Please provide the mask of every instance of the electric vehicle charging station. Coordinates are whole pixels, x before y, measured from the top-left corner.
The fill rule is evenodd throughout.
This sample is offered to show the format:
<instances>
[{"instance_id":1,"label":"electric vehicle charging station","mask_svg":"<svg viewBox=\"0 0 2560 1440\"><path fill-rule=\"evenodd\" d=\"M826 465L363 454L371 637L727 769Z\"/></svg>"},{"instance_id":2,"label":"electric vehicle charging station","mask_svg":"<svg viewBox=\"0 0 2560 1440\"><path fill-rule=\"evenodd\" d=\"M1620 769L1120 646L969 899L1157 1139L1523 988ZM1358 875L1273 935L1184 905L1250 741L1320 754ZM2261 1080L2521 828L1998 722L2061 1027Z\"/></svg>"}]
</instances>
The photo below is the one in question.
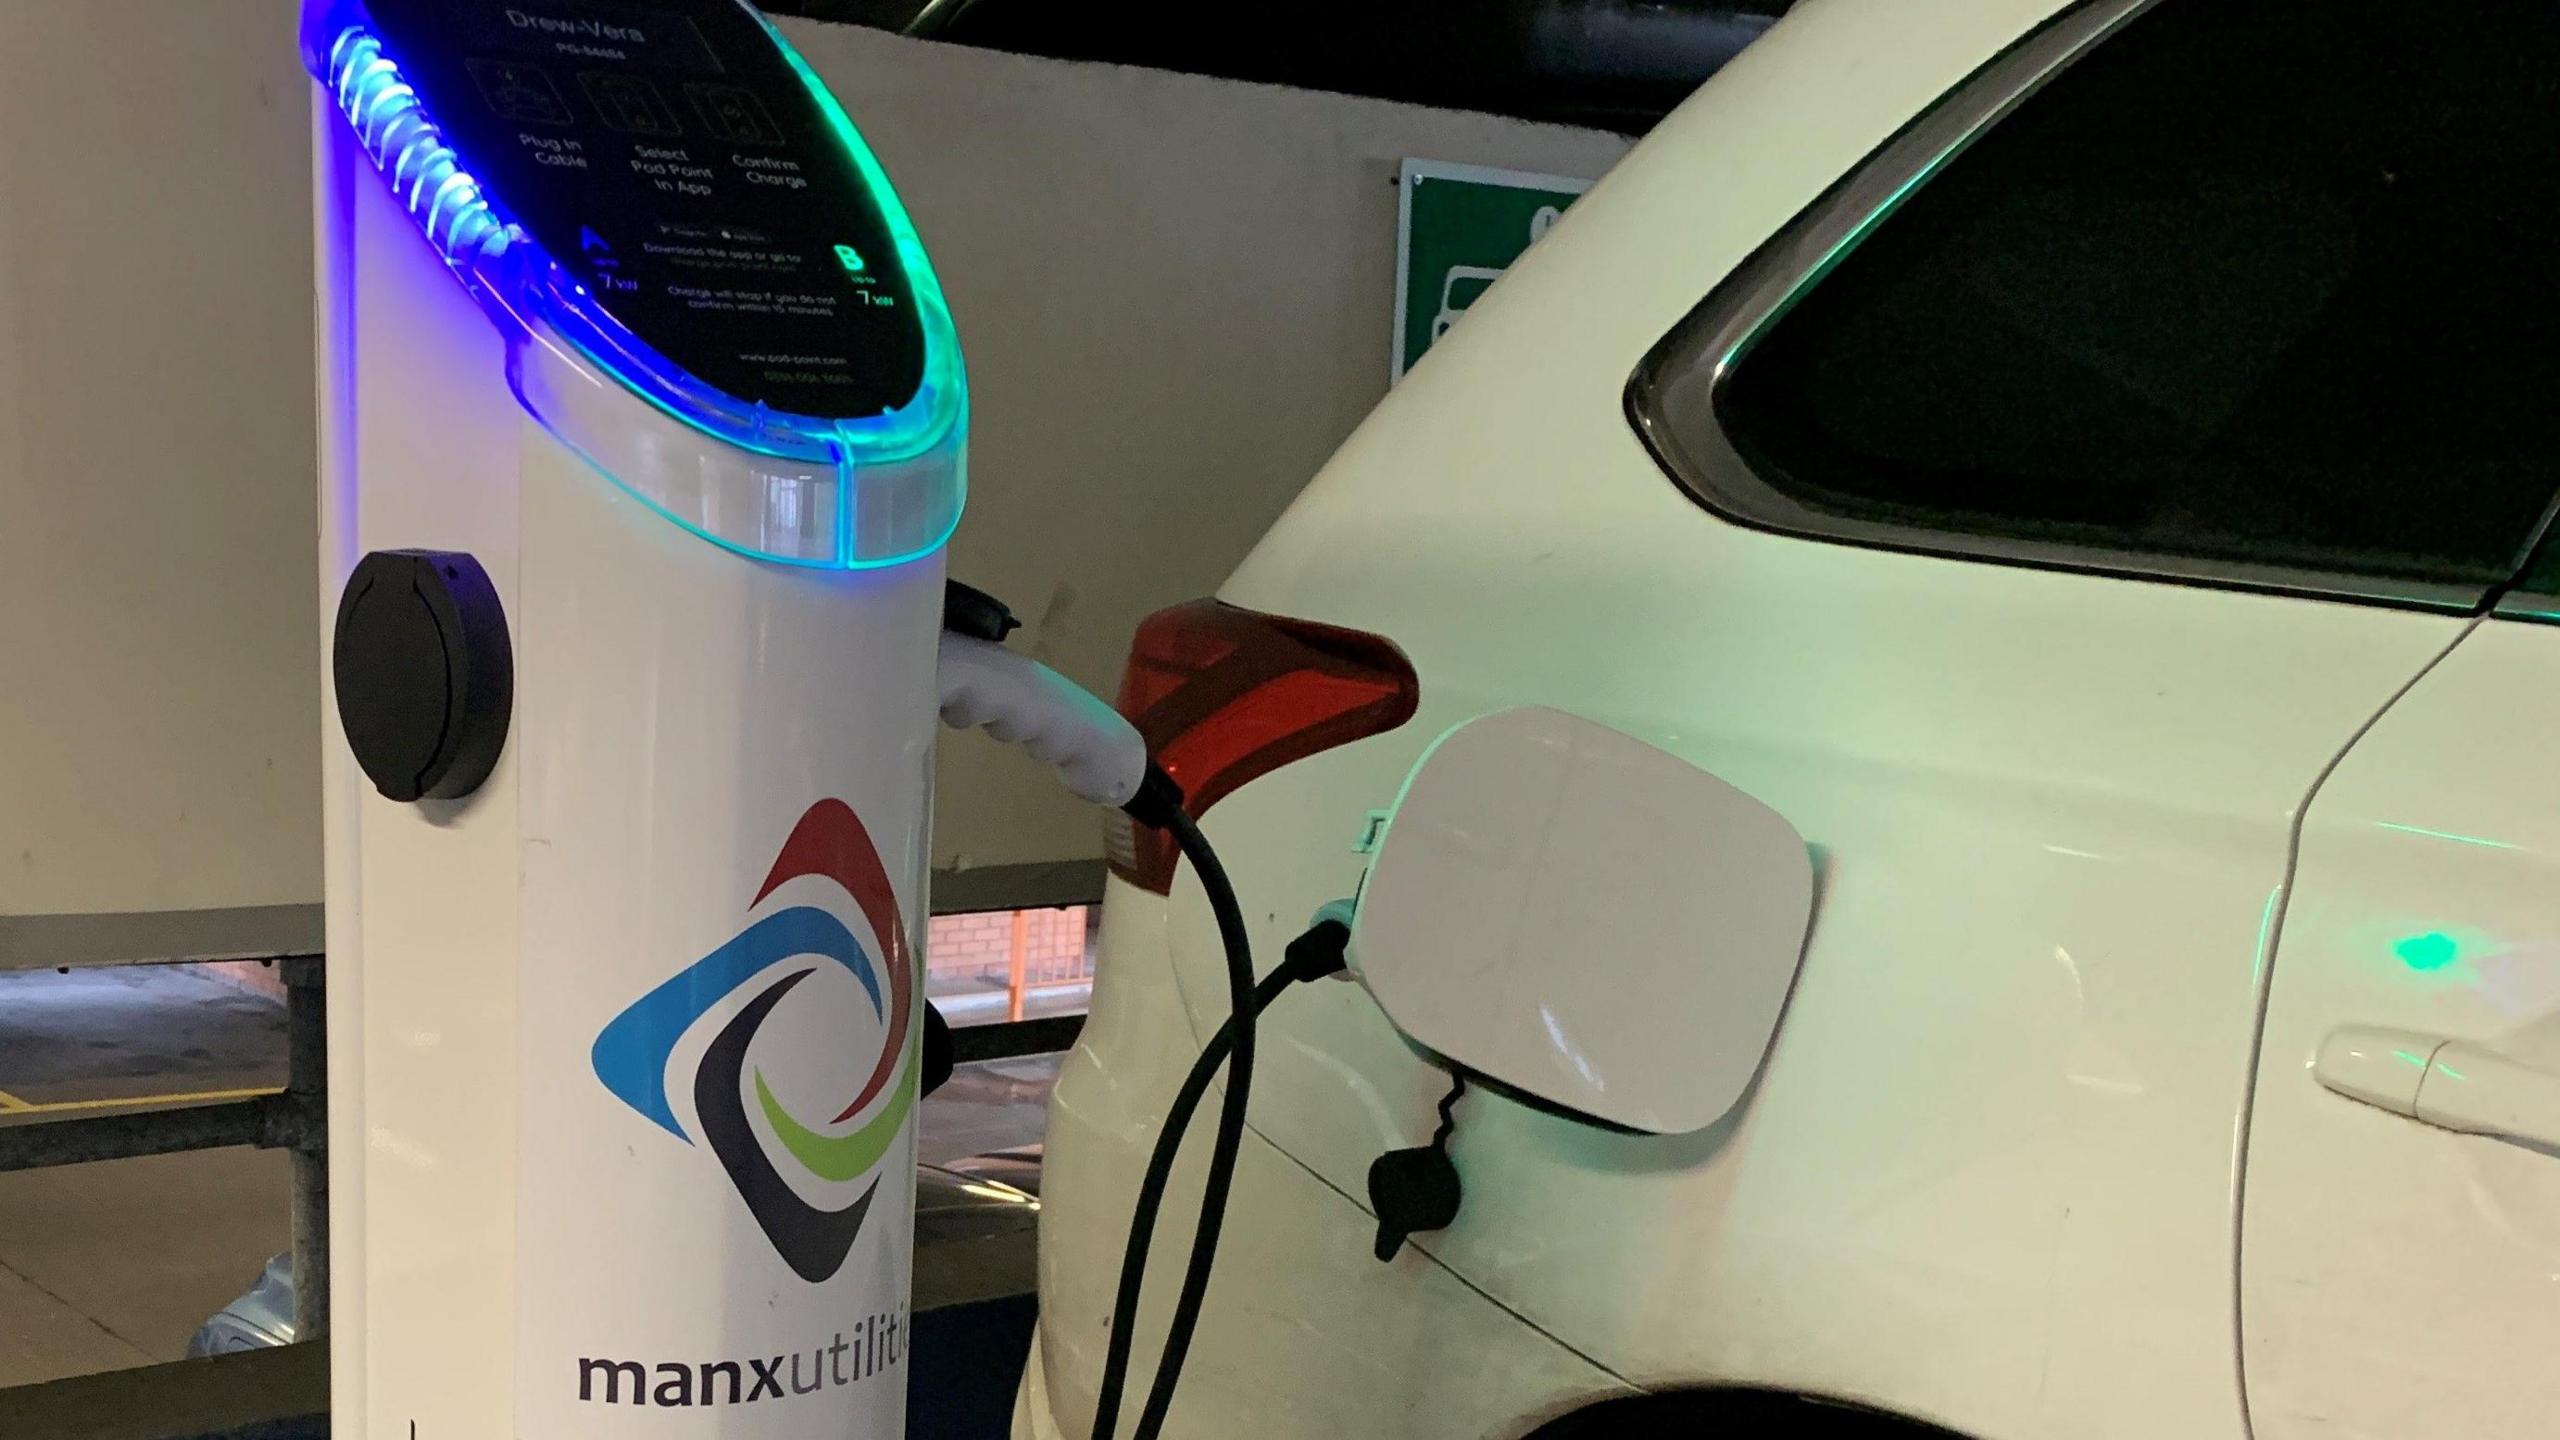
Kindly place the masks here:
<instances>
[{"instance_id":1,"label":"electric vehicle charging station","mask_svg":"<svg viewBox=\"0 0 2560 1440\"><path fill-rule=\"evenodd\" d=\"M946 631L943 547L961 514L967 401L953 324L915 232L853 125L780 35L741 1L310 0L302 43L315 82L323 567L336 743L324 768L330 985L332 1415L357 1436L888 1437L903 1434L933 724L983 728L1056 766L1073 792L1172 833L1219 916L1231 1012L1173 1103L1134 1216L1099 1434L1111 1428L1162 1190L1189 1116L1232 1054L1200 1220L1163 1359L1135 1433L1159 1432L1204 1295L1244 1119L1255 1015L1292 983L1350 970L1426 1055L1548 1107L1630 1130L1691 1130L1735 1105L1776 1028L1809 922L1813 878L1800 835L1714 777L1610 730L1551 711L1506 711L1453 731L1418 766L1380 842L1371 900L1336 904L1258 981L1236 892L1136 729L1088 693L985 636ZM1381 1253L1456 1213L1445 1128L1377 1198ZM1532 957L1599 935L1662 954L1662 984L1617 993L1541 978ZM1716 1068L1679 1064L1662 1032L1710 1015L1731 1045Z\"/></svg>"},{"instance_id":2,"label":"electric vehicle charging station","mask_svg":"<svg viewBox=\"0 0 2560 1440\"><path fill-rule=\"evenodd\" d=\"M957 342L933 272L893 190L843 112L775 30L735 1L312 0L301 37L315 97L323 578L331 667L325 794L332 1104L333 1414L362 1437L902 1435L924 907L945 541L962 511L966 398Z\"/></svg>"}]
</instances>

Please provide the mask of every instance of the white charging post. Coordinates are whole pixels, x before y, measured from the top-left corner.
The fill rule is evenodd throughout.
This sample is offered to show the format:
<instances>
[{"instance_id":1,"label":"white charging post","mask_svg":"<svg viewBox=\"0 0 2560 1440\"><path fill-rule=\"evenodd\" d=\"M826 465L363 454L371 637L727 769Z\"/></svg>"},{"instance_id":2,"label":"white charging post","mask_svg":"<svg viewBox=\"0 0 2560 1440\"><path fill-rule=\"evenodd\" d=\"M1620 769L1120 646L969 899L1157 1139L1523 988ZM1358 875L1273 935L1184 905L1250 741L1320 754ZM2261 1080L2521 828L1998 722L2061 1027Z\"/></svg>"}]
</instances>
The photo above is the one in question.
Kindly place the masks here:
<instances>
[{"instance_id":1,"label":"white charging post","mask_svg":"<svg viewBox=\"0 0 2560 1440\"><path fill-rule=\"evenodd\" d=\"M314 0L301 39L315 84L323 579L331 668L326 770L334 1424L364 1440L902 1436L929 799L945 540L960 516L966 403L959 352L937 283L899 202L851 124L777 32L736 0Z\"/></svg>"}]
</instances>

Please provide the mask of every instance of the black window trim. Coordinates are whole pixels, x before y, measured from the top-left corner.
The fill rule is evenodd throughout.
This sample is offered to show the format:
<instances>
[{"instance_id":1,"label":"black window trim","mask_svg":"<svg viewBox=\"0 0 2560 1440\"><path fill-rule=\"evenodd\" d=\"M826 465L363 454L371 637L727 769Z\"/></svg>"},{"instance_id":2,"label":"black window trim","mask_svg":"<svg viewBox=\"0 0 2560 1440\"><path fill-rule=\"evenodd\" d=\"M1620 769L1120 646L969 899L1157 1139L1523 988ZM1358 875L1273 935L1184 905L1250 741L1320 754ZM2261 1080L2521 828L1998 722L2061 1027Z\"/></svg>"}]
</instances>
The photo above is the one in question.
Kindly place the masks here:
<instances>
[{"instance_id":1,"label":"black window trim","mask_svg":"<svg viewBox=\"0 0 2560 1440\"><path fill-rule=\"evenodd\" d=\"M1667 416L1673 411L1714 416L1718 395L1758 340L1908 197L2054 78L2160 0L2079 0L2006 49L1889 139L1754 252L1646 353L1624 389L1626 414L1654 459L1687 494L1715 514L1746 527L1811 539L1965 560L2460 613L2477 613L2489 605L2492 587L2406 580L1924 528L1834 514L1808 506L1766 480L1726 433L1720 419L1676 437Z\"/></svg>"},{"instance_id":2,"label":"black window trim","mask_svg":"<svg viewBox=\"0 0 2560 1440\"><path fill-rule=\"evenodd\" d=\"M2547 625L2560 624L2560 585L2554 582L2555 574L2560 574L2560 495L2555 495L2551 507L2547 507L2514 581L2495 594L2493 614L2499 618L2529 621Z\"/></svg>"}]
</instances>

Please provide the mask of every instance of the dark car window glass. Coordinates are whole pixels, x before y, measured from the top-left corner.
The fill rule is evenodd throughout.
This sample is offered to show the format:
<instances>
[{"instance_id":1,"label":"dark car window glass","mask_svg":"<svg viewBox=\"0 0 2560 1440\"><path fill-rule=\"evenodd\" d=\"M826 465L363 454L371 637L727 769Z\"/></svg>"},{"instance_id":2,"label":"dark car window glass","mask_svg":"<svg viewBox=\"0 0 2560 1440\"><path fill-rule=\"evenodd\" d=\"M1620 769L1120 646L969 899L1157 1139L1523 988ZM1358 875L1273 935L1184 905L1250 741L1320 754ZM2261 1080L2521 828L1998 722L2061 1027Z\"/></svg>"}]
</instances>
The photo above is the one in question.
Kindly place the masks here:
<instances>
[{"instance_id":1,"label":"dark car window glass","mask_svg":"<svg viewBox=\"0 0 2560 1440\"><path fill-rule=\"evenodd\" d=\"M1917 191L1751 345L1717 393L1712 420L1761 482L1812 511L1915 531L2465 585L2506 579L2560 482L2560 107L2560 6L2496 0L2166 0L2062 72ZM1750 496L1694 473L1686 481L1749 518ZM1707 421L1700 406L1666 418L1676 470L1685 426Z\"/></svg>"}]
</instances>

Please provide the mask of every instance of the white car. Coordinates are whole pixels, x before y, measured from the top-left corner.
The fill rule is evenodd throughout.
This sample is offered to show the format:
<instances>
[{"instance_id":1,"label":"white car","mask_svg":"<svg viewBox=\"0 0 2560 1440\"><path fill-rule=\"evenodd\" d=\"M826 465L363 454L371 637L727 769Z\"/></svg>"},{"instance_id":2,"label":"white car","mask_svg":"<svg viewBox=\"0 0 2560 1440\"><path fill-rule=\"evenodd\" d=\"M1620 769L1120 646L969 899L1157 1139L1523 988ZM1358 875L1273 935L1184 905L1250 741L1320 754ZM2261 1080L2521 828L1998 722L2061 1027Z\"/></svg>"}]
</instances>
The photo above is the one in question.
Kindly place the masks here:
<instances>
[{"instance_id":1,"label":"white car","mask_svg":"<svg viewBox=\"0 0 2560 1440\"><path fill-rule=\"evenodd\" d=\"M1688 1136L1621 1134L1475 1090L1454 1111L1464 1208L1386 1264L1373 1259L1363 1176L1381 1152L1424 1142L1447 1084L1356 985L1300 986L1268 1011L1226 1242L1168 1435L1288 1439L1953 1433L1982 1440L2545 1440L2560 1429L2560 548L2546 547L2560 462L2560 11L2515 3L2354 0L1808 0L1648 137L1392 392L1220 593L1143 628L1124 695L1234 875L1266 968L1317 907L1359 887L1361 837L1434 737L1489 709L1551 705L1661 745L1782 813L1815 850L1819 905L1797 983L1754 1087L1722 1121ZM1141 834L1111 881L1092 1019L1057 1088L1049 1134L1040 1331L1016 1416L1020 1440L1084 1440L1132 1197L1168 1098L1227 1003L1215 931L1198 884ZM1200 1120L1165 1215L1132 1384L1143 1394L1209 1140ZM1553 966L1593 987L1637 983L1629 956L1558 952Z\"/></svg>"}]
</instances>

